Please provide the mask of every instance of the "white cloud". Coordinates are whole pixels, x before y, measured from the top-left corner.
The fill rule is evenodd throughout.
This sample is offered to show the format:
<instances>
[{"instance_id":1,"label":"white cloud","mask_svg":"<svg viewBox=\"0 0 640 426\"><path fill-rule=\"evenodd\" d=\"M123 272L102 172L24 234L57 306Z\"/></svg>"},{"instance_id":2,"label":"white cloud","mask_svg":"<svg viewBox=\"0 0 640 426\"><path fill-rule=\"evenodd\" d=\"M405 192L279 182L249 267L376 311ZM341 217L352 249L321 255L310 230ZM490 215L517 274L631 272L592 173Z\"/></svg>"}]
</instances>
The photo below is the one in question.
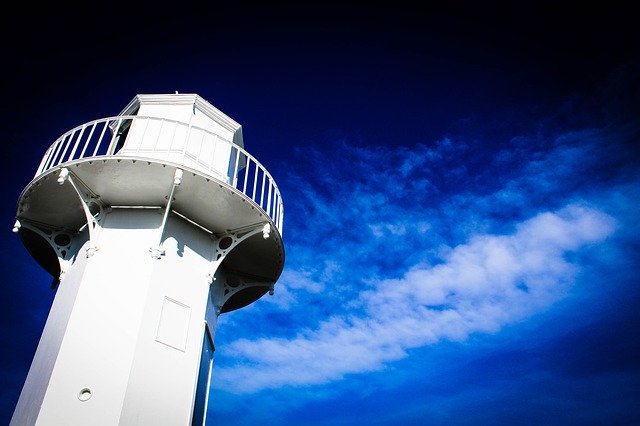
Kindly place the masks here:
<instances>
[{"instance_id":1,"label":"white cloud","mask_svg":"<svg viewBox=\"0 0 640 426\"><path fill-rule=\"evenodd\" d=\"M346 374L366 372L383 368L385 363L403 358L406 350L435 343L444 339L461 340L476 332L495 332L505 325L545 308L563 295L579 267L564 259L567 253L604 239L614 231L614 223L611 218L595 210L576 205L570 205L556 212L545 212L521 223L508 235L474 235L466 243L447 250L440 263L432 265L417 265L400 277L374 281L369 289L360 293L355 304L358 308L322 321L316 329L303 329L293 338L240 339L226 345L224 353L238 361L235 367L217 368L215 384L229 391L249 392L289 385L307 385L324 383L341 378ZM316 290L322 287L303 273L289 272L288 286ZM238 376L252 379L239 381Z\"/></svg>"},{"instance_id":2,"label":"white cloud","mask_svg":"<svg viewBox=\"0 0 640 426\"><path fill-rule=\"evenodd\" d=\"M237 340L224 344L225 360L236 363L216 366L214 385L233 392L249 392L289 385L315 385L339 379L345 375L381 369L388 363L406 357L406 351L445 340L465 340L471 333L496 332L506 325L543 310L565 295L581 265L570 261L570 253L602 240L614 231L613 219L597 210L574 204L553 212L539 213L541 206L556 206L591 197L582 182L594 159L592 138L584 145L574 143L593 135L582 133L573 136L574 147L562 146L563 140L549 150L546 142L515 145L492 158L500 164L484 167L492 156L479 147L445 139L432 148L419 144L412 149L400 148L340 146L341 155L327 162L327 152L305 151L304 180L293 175L288 193L296 200L287 237L287 266L266 309L250 313L266 318L277 309L288 311L286 326L269 330L270 338Z\"/></svg>"},{"instance_id":3,"label":"white cloud","mask_svg":"<svg viewBox=\"0 0 640 426\"><path fill-rule=\"evenodd\" d=\"M332 273L338 266L332 262L328 262L321 274L323 281L318 281L313 279L313 271L288 269L284 270L278 282L277 287L278 297L270 298L267 299L268 303L273 303L284 309L290 308L297 300L296 296L299 292L318 293L324 290L325 285L324 280L329 279Z\"/></svg>"}]
</instances>

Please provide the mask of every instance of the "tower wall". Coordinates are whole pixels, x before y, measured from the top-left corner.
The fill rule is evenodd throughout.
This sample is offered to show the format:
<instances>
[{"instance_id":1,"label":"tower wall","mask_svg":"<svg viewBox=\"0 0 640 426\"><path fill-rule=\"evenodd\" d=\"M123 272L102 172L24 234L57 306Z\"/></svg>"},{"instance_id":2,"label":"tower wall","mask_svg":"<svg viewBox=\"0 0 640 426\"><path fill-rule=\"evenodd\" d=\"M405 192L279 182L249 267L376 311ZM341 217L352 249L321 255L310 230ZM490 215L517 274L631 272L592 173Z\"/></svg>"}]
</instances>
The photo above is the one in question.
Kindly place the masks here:
<instances>
[{"instance_id":1,"label":"tower wall","mask_svg":"<svg viewBox=\"0 0 640 426\"><path fill-rule=\"evenodd\" d=\"M235 159L238 154L238 150L232 150L231 139L224 132L214 133L201 127L185 124L181 125L167 124L160 120L137 120L133 120L122 147L117 151L117 155L130 156L143 156L147 158L154 158L179 164L204 173L228 184L230 183L235 165ZM193 113L193 115L202 116L202 114ZM171 127L171 131L167 131L167 127Z\"/></svg>"},{"instance_id":2,"label":"tower wall","mask_svg":"<svg viewBox=\"0 0 640 426\"><path fill-rule=\"evenodd\" d=\"M86 256L80 256L76 262L73 269L65 278L65 285L58 288L54 299L31 365L12 418L11 425L34 425L38 417L53 370L57 360L57 355L61 347L80 287L87 262Z\"/></svg>"},{"instance_id":3,"label":"tower wall","mask_svg":"<svg viewBox=\"0 0 640 426\"><path fill-rule=\"evenodd\" d=\"M150 256L149 249L158 243L163 211L157 209L115 209L106 214L97 241L98 250L90 258L85 255L85 245L62 279L29 375L12 421L14 425L40 424L93 425L163 424L190 425L208 303L210 314L215 303L209 296L208 274L213 274L214 241L209 234L177 217L169 217L165 231L165 254L158 260ZM208 316L208 328L214 331L216 314ZM220 274L214 285L222 285L224 278ZM46 391L42 396L42 380L47 380Z\"/></svg>"},{"instance_id":4,"label":"tower wall","mask_svg":"<svg viewBox=\"0 0 640 426\"><path fill-rule=\"evenodd\" d=\"M178 103L180 96L173 95L169 95L174 103L164 103L151 102L148 97L141 97L140 106L137 115L170 119L186 123L206 129L226 140L235 142L234 137L240 126L229 118L225 116L226 122L224 125L207 114L197 107L196 101L192 96Z\"/></svg>"}]
</instances>

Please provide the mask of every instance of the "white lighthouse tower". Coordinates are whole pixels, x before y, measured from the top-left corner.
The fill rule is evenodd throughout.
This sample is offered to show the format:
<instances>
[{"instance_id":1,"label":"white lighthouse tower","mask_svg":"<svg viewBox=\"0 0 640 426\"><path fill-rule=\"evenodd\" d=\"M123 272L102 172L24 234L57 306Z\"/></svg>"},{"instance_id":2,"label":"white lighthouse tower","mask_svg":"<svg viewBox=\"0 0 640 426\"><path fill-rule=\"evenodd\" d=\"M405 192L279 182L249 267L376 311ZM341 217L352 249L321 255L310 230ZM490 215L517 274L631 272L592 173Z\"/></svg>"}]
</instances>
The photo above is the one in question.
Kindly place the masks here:
<instances>
[{"instance_id":1,"label":"white lighthouse tower","mask_svg":"<svg viewBox=\"0 0 640 426\"><path fill-rule=\"evenodd\" d=\"M54 277L55 298L11 422L15 425L197 425L204 424L218 315L246 306L270 292L283 270L285 254L282 240L283 204L277 185L266 169L244 149L241 125L196 94L138 94L118 115L82 124L59 137L47 150L36 173L20 195L14 228L32 257Z\"/></svg>"}]
</instances>

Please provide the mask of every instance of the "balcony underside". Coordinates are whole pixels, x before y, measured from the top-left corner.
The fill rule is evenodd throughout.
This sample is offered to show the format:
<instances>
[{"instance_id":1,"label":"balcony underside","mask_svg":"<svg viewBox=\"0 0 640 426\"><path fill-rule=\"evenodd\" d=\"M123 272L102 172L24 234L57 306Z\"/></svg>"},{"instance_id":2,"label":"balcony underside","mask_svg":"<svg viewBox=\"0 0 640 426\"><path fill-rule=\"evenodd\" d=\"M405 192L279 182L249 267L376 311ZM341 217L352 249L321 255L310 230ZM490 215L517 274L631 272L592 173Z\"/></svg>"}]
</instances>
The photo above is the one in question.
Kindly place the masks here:
<instances>
[{"instance_id":1,"label":"balcony underside","mask_svg":"<svg viewBox=\"0 0 640 426\"><path fill-rule=\"evenodd\" d=\"M171 210L216 235L254 228L268 222L273 226L270 238L264 240L261 233L251 237L234 249L224 262L226 268L267 281L276 282L284 266L284 250L281 236L271 220L250 198L230 186L211 177L185 167L143 158L115 156L103 156L73 161L54 168L36 177L24 190L18 202L17 220L25 220L45 228L76 233L86 225L86 219L78 195L70 184L58 185L57 178L61 167L68 167L81 191L104 207L165 207L170 193L176 168L183 168L182 183L175 190Z\"/></svg>"}]
</instances>

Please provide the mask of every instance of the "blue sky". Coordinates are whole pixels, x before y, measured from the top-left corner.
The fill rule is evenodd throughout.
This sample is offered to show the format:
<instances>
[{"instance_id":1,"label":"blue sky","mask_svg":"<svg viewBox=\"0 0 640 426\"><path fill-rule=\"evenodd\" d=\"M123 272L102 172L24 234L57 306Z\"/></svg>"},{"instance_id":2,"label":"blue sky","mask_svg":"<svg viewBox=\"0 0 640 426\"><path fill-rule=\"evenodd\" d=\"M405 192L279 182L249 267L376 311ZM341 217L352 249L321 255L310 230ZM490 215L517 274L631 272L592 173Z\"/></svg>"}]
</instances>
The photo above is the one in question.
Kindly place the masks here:
<instances>
[{"instance_id":1,"label":"blue sky","mask_svg":"<svg viewBox=\"0 0 640 426\"><path fill-rule=\"evenodd\" d=\"M284 199L286 265L273 295L219 318L208 418L211 423L292 425L631 424L640 423L639 240L640 156L638 109L640 52L629 12L621 8L566 10L559 7L534 9L464 7L384 10L359 4L294 6L279 2L268 7L246 3L205 14L152 14L150 21L108 13L98 26L81 20L62 27L44 15L3 30L14 42L6 50L13 66L4 84L8 109L4 119L4 177L1 244L5 294L1 318L2 352L1 420L10 418L54 296L48 275L31 260L12 230L18 196L33 175L46 148L59 135L81 123L116 114L138 93L196 92L242 124L246 147L275 177ZM105 29L117 18L120 32ZM22 36L36 32L36 41Z\"/></svg>"}]
</instances>

